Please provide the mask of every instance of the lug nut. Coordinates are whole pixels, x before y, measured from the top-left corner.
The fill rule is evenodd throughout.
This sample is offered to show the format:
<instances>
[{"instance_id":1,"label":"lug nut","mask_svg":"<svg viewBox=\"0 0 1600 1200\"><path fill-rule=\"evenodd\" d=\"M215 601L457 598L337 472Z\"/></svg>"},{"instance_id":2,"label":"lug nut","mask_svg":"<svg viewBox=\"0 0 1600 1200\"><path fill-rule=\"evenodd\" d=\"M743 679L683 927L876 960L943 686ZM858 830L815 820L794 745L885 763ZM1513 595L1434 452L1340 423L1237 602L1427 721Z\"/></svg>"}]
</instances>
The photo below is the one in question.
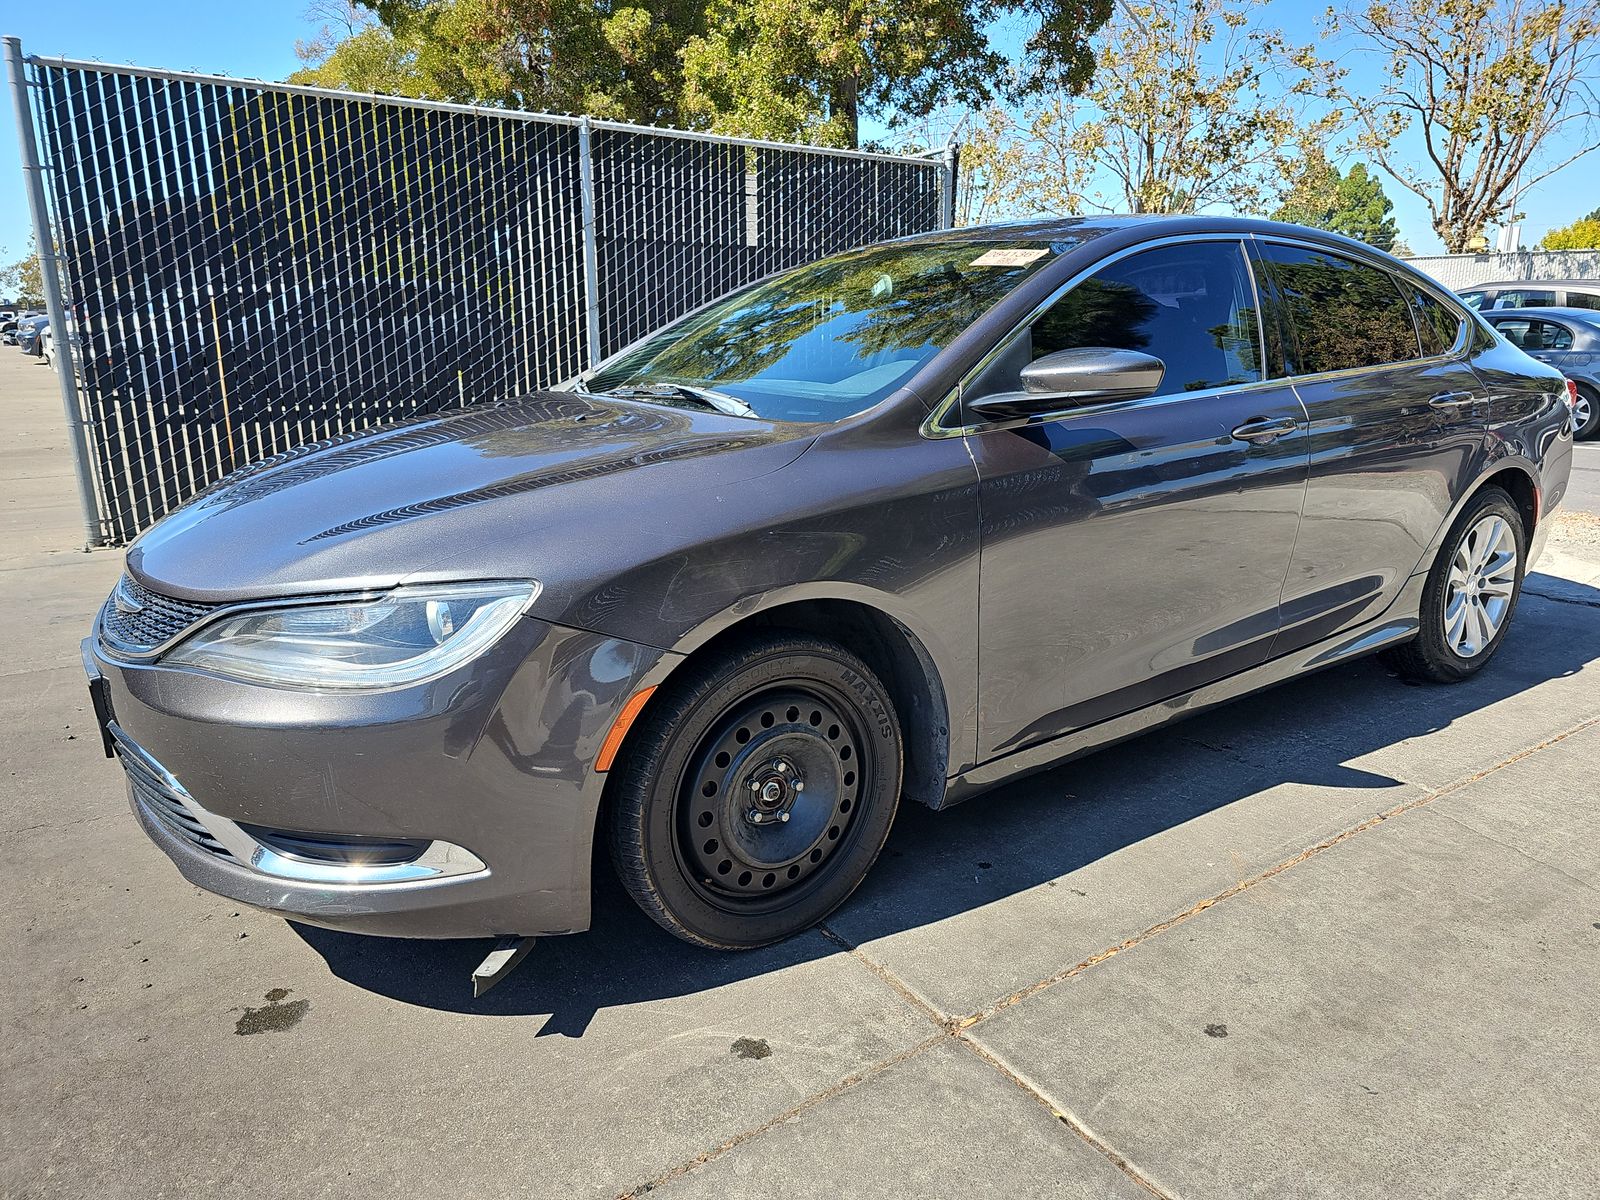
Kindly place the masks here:
<instances>
[{"instance_id":1,"label":"lug nut","mask_svg":"<svg viewBox=\"0 0 1600 1200\"><path fill-rule=\"evenodd\" d=\"M787 823L790 819L790 814L787 810L779 814L780 822Z\"/></svg>"},{"instance_id":2,"label":"lug nut","mask_svg":"<svg viewBox=\"0 0 1600 1200\"><path fill-rule=\"evenodd\" d=\"M762 814L757 810L752 810L748 815L752 823L760 824L763 820Z\"/></svg>"},{"instance_id":3,"label":"lug nut","mask_svg":"<svg viewBox=\"0 0 1600 1200\"><path fill-rule=\"evenodd\" d=\"M759 781L752 779L749 783L749 789L753 792L759 792L760 788Z\"/></svg>"},{"instance_id":4,"label":"lug nut","mask_svg":"<svg viewBox=\"0 0 1600 1200\"><path fill-rule=\"evenodd\" d=\"M803 792L805 787L803 780L796 780L793 786L796 792Z\"/></svg>"},{"instance_id":5,"label":"lug nut","mask_svg":"<svg viewBox=\"0 0 1600 1200\"><path fill-rule=\"evenodd\" d=\"M776 764L776 771L779 773L786 773L789 769L788 763L780 759Z\"/></svg>"}]
</instances>

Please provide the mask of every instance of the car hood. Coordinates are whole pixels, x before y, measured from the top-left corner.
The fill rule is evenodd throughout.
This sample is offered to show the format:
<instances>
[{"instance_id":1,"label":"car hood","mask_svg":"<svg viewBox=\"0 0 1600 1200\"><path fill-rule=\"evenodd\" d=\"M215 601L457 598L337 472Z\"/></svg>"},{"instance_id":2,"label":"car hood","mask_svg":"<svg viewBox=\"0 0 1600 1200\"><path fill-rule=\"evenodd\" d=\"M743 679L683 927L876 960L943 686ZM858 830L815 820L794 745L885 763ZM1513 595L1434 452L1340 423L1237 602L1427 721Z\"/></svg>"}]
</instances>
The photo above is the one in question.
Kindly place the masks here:
<instances>
[{"instance_id":1,"label":"car hood","mask_svg":"<svg viewBox=\"0 0 1600 1200\"><path fill-rule=\"evenodd\" d=\"M543 392L506 404L475 408L307 446L236 472L153 526L129 548L129 572L157 592L206 603L470 578L542 578L576 541L590 547L623 521L632 534L653 523L694 521L696 510L723 503L740 482L781 469L814 441L814 427L766 422L689 409L569 393Z\"/></svg>"}]
</instances>

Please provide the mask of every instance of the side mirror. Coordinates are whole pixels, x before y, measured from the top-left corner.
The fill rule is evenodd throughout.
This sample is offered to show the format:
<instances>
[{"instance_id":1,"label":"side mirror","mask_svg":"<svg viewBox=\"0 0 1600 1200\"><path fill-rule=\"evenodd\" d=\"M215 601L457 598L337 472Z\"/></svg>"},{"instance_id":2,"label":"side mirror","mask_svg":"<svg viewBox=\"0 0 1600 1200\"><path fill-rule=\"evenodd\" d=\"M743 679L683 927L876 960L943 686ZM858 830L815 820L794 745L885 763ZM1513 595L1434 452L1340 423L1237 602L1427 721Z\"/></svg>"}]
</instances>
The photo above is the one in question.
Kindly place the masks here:
<instances>
[{"instance_id":1,"label":"side mirror","mask_svg":"<svg viewBox=\"0 0 1600 1200\"><path fill-rule=\"evenodd\" d=\"M1141 398L1157 392L1166 371L1162 360L1137 351L1102 347L1066 349L1042 356L1021 370L1022 391L986 395L968 403L967 409L985 421L1016 422L1073 407L1116 400Z\"/></svg>"}]
</instances>

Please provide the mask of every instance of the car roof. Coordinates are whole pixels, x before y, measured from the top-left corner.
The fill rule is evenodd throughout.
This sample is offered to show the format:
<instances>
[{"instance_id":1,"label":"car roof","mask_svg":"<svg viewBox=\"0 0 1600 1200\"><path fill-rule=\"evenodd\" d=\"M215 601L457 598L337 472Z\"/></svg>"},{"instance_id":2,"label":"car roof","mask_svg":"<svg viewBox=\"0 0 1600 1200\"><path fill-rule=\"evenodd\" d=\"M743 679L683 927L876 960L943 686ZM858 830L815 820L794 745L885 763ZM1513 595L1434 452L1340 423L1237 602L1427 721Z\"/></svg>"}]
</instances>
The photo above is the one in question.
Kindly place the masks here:
<instances>
[{"instance_id":1,"label":"car roof","mask_svg":"<svg viewBox=\"0 0 1600 1200\"><path fill-rule=\"evenodd\" d=\"M1545 316L1570 320L1576 320L1589 325L1600 325L1600 310L1580 308L1552 306L1526 306L1517 308L1495 309L1485 311L1479 314L1491 321L1529 316Z\"/></svg>"},{"instance_id":2,"label":"car roof","mask_svg":"<svg viewBox=\"0 0 1600 1200\"><path fill-rule=\"evenodd\" d=\"M1595 280L1565 279L1554 280L1509 280L1475 283L1460 289L1464 291L1475 291L1491 289L1513 289L1558 288L1564 290L1575 290L1600 294L1600 281Z\"/></svg>"}]
</instances>

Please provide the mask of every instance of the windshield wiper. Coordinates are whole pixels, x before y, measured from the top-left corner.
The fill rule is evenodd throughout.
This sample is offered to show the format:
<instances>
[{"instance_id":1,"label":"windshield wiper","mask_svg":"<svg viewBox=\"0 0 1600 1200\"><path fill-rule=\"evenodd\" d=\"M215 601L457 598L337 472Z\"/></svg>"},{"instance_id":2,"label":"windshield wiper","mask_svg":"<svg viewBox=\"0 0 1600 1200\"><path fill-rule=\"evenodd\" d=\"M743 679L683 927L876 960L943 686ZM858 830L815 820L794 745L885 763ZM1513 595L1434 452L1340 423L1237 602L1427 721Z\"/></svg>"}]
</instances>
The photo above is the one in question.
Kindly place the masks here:
<instances>
[{"instance_id":1,"label":"windshield wiper","mask_svg":"<svg viewBox=\"0 0 1600 1200\"><path fill-rule=\"evenodd\" d=\"M660 399L672 397L697 402L710 409L728 415L759 419L759 414L746 402L736 397L707 388L672 382L655 383L620 385L597 393L624 398L647 398Z\"/></svg>"}]
</instances>

